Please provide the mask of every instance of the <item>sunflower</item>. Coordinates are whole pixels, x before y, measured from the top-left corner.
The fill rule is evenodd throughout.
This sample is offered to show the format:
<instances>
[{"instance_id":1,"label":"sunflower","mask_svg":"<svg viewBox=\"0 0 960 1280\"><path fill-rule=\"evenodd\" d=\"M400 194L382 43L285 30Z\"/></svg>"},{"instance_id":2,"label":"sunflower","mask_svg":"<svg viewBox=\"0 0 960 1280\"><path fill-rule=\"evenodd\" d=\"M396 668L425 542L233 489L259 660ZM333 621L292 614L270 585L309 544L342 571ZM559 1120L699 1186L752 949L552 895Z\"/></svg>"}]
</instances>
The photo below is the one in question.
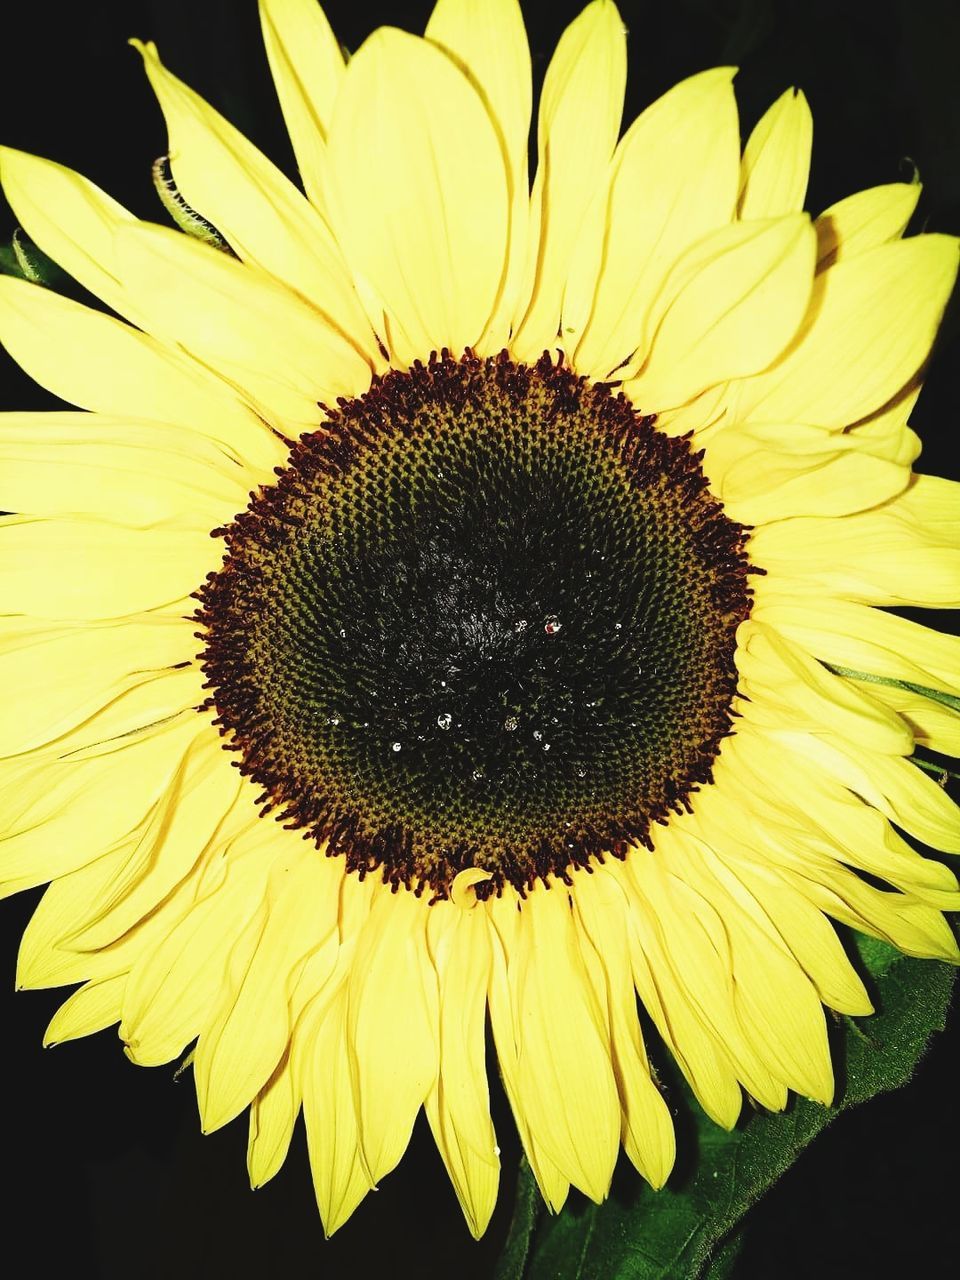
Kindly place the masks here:
<instances>
[{"instance_id":1,"label":"sunflower","mask_svg":"<svg viewBox=\"0 0 960 1280\"><path fill-rule=\"evenodd\" d=\"M486 1025L526 1155L548 1206L558 1212L571 1185L602 1201L621 1148L654 1188L669 1176L676 1148L670 1113L648 1063L637 998L710 1118L733 1127L745 1097L779 1111L792 1091L828 1104L834 1090L824 1007L860 1017L872 1007L831 921L880 937L913 956L959 959L944 912L960 907L956 877L909 842L960 853L959 815L923 752L960 753L960 643L881 607L960 605L958 486L911 470L920 446L907 422L958 265L957 241L934 233L902 238L920 187L897 183L852 194L813 220L802 211L812 145L804 95L787 90L741 146L731 67L715 68L677 84L621 133L626 33L612 0L594 0L563 33L541 87L536 180L527 182L532 65L516 0L439 0L423 38L381 27L347 60L315 0L260 0L267 53L306 195L137 41L170 134L163 194L185 231L143 223L75 171L5 148L1 183L28 238L106 306L98 310L14 277L0 279L0 338L31 377L77 410L0 417L2 537L2 885L7 894L51 881L21 942L19 986L81 984L50 1022L47 1044L117 1025L128 1058L147 1067L189 1057L205 1132L249 1111L248 1170L254 1187L278 1172L302 1108L319 1211L331 1234L401 1158L422 1107L473 1234L483 1233L497 1196L500 1156L489 1108Z\"/></svg>"}]
</instances>

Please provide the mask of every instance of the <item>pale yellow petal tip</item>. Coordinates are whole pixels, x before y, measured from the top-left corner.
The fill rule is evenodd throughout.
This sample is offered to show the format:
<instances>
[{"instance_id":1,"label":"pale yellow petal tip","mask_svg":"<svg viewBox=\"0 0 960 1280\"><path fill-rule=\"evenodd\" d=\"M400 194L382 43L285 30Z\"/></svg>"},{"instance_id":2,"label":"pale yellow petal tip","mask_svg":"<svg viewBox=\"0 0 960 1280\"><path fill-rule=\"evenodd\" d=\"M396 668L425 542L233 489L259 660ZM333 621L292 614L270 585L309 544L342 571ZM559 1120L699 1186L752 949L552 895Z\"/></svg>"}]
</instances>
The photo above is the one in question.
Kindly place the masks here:
<instances>
[{"instance_id":1,"label":"pale yellow petal tip","mask_svg":"<svg viewBox=\"0 0 960 1280\"><path fill-rule=\"evenodd\" d=\"M136 50L141 56L145 63L149 61L159 62L158 50L155 41L144 41L135 37L128 38L128 44Z\"/></svg>"},{"instance_id":2,"label":"pale yellow petal tip","mask_svg":"<svg viewBox=\"0 0 960 1280\"><path fill-rule=\"evenodd\" d=\"M476 866L462 870L455 878L450 890L450 898L454 905L463 910L472 910L477 906L478 902L476 891L477 884L487 881L491 878L491 873Z\"/></svg>"}]
</instances>

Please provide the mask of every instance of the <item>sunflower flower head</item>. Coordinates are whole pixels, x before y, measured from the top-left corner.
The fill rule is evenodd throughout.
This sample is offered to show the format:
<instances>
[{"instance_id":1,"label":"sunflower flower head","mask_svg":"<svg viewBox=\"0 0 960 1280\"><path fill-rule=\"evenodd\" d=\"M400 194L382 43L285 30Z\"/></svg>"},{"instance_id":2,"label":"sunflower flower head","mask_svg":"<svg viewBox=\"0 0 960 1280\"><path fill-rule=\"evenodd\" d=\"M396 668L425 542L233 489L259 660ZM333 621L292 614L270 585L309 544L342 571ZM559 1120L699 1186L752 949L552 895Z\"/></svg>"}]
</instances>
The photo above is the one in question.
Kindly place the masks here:
<instances>
[{"instance_id":1,"label":"sunflower flower head","mask_svg":"<svg viewBox=\"0 0 960 1280\"><path fill-rule=\"evenodd\" d=\"M781 1111L791 1091L828 1104L834 1089L824 1009L865 1016L872 1006L831 922L838 921L920 957L960 958L945 912L960 908L956 877L910 842L960 853L958 809L930 774L923 753L960 754L960 642L882 608L960 606L958 486L911 470L920 447L907 422L958 265L957 241L934 233L902 238L920 188L900 183L856 193L812 220L803 210L813 130L804 95L788 89L741 146L732 68L710 69L675 86L621 132L627 37L613 0L594 0L562 34L539 94L536 178L528 183L532 64L517 0L439 0L422 38L385 26L347 60L315 0L259 0L266 50L302 180L303 192L137 40L170 135L156 182L178 229L141 222L77 172L2 148L0 181L28 239L105 305L98 311L22 278L0 277L0 339L31 377L77 410L0 416L1 659L9 695L0 708L0 884L7 893L51 882L22 940L17 983L30 988L82 983L50 1023L48 1044L115 1025L132 1062L157 1066L191 1052L202 1126L211 1132L248 1110L250 1183L259 1187L280 1169L302 1109L320 1215L331 1234L401 1158L422 1108L474 1236L484 1232L497 1198L500 1153L490 1114L486 1029L533 1176L554 1212L573 1186L602 1201L621 1149L655 1188L671 1173L675 1142L671 1114L648 1064L637 1000L710 1118L732 1128L745 1098Z\"/></svg>"}]
</instances>

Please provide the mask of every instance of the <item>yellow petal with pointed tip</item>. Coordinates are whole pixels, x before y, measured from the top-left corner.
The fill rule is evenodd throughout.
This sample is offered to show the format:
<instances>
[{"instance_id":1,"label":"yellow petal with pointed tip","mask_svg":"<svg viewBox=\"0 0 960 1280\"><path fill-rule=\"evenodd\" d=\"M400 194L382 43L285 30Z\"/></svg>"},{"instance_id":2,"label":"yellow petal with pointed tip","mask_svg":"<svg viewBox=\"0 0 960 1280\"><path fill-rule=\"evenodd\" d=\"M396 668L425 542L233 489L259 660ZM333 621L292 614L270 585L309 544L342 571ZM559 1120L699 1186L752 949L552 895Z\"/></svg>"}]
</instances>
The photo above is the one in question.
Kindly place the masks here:
<instances>
[{"instance_id":1,"label":"yellow petal with pointed tip","mask_svg":"<svg viewBox=\"0 0 960 1280\"><path fill-rule=\"evenodd\" d=\"M386 332L378 317L373 318L397 361L405 363L446 347L457 354L480 338L496 305L507 255L508 199L506 164L490 115L466 76L437 45L391 28L380 28L350 60L335 108L328 149L330 176L328 194L332 223L351 269L383 307L391 327Z\"/></svg>"},{"instance_id":2,"label":"yellow petal with pointed tip","mask_svg":"<svg viewBox=\"0 0 960 1280\"><path fill-rule=\"evenodd\" d=\"M105 414L172 424L218 441L234 457L250 466L252 474L241 482L250 486L283 460L281 445L264 424L228 387L184 354L111 317L66 299L47 289L8 277L0 277L0 342L36 381L69 403Z\"/></svg>"},{"instance_id":3,"label":"yellow petal with pointed tip","mask_svg":"<svg viewBox=\"0 0 960 1280\"><path fill-rule=\"evenodd\" d=\"M603 184L619 131L624 101L626 66L624 28L613 0L593 0L562 34L547 70L540 99L538 130L538 167L532 195L524 274L519 295L511 348L519 359L532 359L557 344L563 294L573 250L594 191Z\"/></svg>"},{"instance_id":4,"label":"yellow petal with pointed tip","mask_svg":"<svg viewBox=\"0 0 960 1280\"><path fill-rule=\"evenodd\" d=\"M368 388L372 370L346 338L301 298L270 277L180 232L144 224L118 232L114 245L119 269L149 311L151 331L173 344L179 344L231 382L242 388L289 437L318 426L323 418L317 402L333 404L338 396L357 395Z\"/></svg>"},{"instance_id":5,"label":"yellow petal with pointed tip","mask_svg":"<svg viewBox=\"0 0 960 1280\"><path fill-rule=\"evenodd\" d=\"M194 1064L198 1095L205 1131L215 1130L236 1116L251 1100L276 1068L290 1036L289 999L294 988L296 963L321 944L336 925L337 900L343 871L335 859L327 859L315 848L302 843L272 867L265 894L265 917L252 948L231 957L228 980L216 1017L200 1036Z\"/></svg>"},{"instance_id":6,"label":"yellow petal with pointed tip","mask_svg":"<svg viewBox=\"0 0 960 1280\"><path fill-rule=\"evenodd\" d=\"M436 977L426 953L426 913L423 903L409 889L393 894L385 886L376 896L367 924L359 940L348 982L347 1045L357 1113L361 1148L371 1180L375 1183L397 1164L408 1144L414 1120L436 1080L439 1063L439 1019ZM383 1044L391 1045L391 1053L383 1053Z\"/></svg>"},{"instance_id":7,"label":"yellow petal with pointed tip","mask_svg":"<svg viewBox=\"0 0 960 1280\"><path fill-rule=\"evenodd\" d=\"M145 67L168 124L171 172L182 197L217 229L241 259L272 274L308 300L366 361L373 362L376 352L375 341L339 249L329 227L286 177L234 127L161 64L154 45L133 41L144 58Z\"/></svg>"},{"instance_id":8,"label":"yellow petal with pointed tip","mask_svg":"<svg viewBox=\"0 0 960 1280\"><path fill-rule=\"evenodd\" d=\"M451 903L436 903L431 909L428 925L430 946L440 988L440 1069L438 1078L426 1101L425 1109L430 1126L474 1239L483 1235L494 1208L499 1180L499 1157L490 1111L485 1062L485 1015L491 960L487 915L482 908L462 910Z\"/></svg>"},{"instance_id":9,"label":"yellow petal with pointed tip","mask_svg":"<svg viewBox=\"0 0 960 1280\"><path fill-rule=\"evenodd\" d=\"M575 240L563 303L564 343L574 349L577 369L601 378L629 358L627 377L645 357L649 336L649 313L665 277L678 258L708 232L729 222L734 213L739 157L737 111L732 85L734 68L719 67L682 81L645 110L631 126L617 148L609 175L609 192L602 185L590 226Z\"/></svg>"},{"instance_id":10,"label":"yellow petal with pointed tip","mask_svg":"<svg viewBox=\"0 0 960 1280\"><path fill-rule=\"evenodd\" d=\"M475 345L480 354L496 353L506 345L524 263L529 215L528 144L532 95L530 54L519 0L437 0L426 27L425 36L442 47L463 67L480 93L496 128L505 157L509 188L509 244L506 266L498 300L484 334Z\"/></svg>"},{"instance_id":11,"label":"yellow petal with pointed tip","mask_svg":"<svg viewBox=\"0 0 960 1280\"><path fill-rule=\"evenodd\" d=\"M272 74L306 194L317 209L325 209L326 145L335 101L344 73L343 52L317 0L260 0L260 14L265 46Z\"/></svg>"},{"instance_id":12,"label":"yellow petal with pointed tip","mask_svg":"<svg viewBox=\"0 0 960 1280\"><path fill-rule=\"evenodd\" d=\"M125 972L114 976L87 983L72 995L57 1011L45 1030L43 1044L47 1047L100 1031L119 1021L124 988L128 977Z\"/></svg>"},{"instance_id":13,"label":"yellow petal with pointed tip","mask_svg":"<svg viewBox=\"0 0 960 1280\"><path fill-rule=\"evenodd\" d=\"M752 132L743 153L738 213L742 219L765 218L803 209L809 175L813 127L812 116L806 99L801 90L789 89L767 111Z\"/></svg>"},{"instance_id":14,"label":"yellow petal with pointed tip","mask_svg":"<svg viewBox=\"0 0 960 1280\"><path fill-rule=\"evenodd\" d=\"M826 209L815 221L818 238L818 267L823 270L839 261L899 238L904 232L917 204L922 188L920 184L893 183L866 189L847 197Z\"/></svg>"},{"instance_id":15,"label":"yellow petal with pointed tip","mask_svg":"<svg viewBox=\"0 0 960 1280\"><path fill-rule=\"evenodd\" d=\"M738 412L743 420L794 421L840 429L872 413L906 386L927 358L957 274L958 250L956 239L941 235L924 235L870 249L851 256L818 276L806 326L787 354L768 371L742 384Z\"/></svg>"},{"instance_id":16,"label":"yellow petal with pointed tip","mask_svg":"<svg viewBox=\"0 0 960 1280\"><path fill-rule=\"evenodd\" d=\"M679 260L664 285L655 308L659 318L649 358L638 376L624 387L634 402L648 406L649 410L683 404L708 387L735 377L745 376L769 366L793 338L807 310L813 283L815 238L807 215L799 214L755 222L733 223L705 237Z\"/></svg>"}]
</instances>

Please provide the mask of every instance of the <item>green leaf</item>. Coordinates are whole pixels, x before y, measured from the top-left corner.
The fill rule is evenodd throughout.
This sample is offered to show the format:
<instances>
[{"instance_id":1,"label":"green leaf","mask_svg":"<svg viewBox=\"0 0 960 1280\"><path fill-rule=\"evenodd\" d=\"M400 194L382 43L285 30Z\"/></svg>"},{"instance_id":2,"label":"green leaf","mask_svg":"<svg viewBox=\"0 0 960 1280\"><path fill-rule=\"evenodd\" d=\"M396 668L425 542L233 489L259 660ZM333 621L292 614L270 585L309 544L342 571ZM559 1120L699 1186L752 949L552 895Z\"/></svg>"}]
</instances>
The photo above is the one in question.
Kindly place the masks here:
<instances>
[{"instance_id":1,"label":"green leaf","mask_svg":"<svg viewBox=\"0 0 960 1280\"><path fill-rule=\"evenodd\" d=\"M523 1280L725 1280L732 1275L742 1232L737 1229L746 1211L778 1178L814 1138L846 1108L908 1081L933 1032L943 1028L955 971L950 965L907 958L882 942L857 936L854 941L868 975L877 1014L863 1020L837 1019L834 1057L838 1080L838 1101L830 1108L795 1098L784 1114L753 1113L729 1134L706 1118L685 1088L683 1114L689 1133L679 1124L681 1149L694 1140L698 1151L687 1173L675 1175L665 1189L656 1193L630 1175L601 1207L580 1200L556 1217L544 1219L533 1238Z\"/></svg>"},{"instance_id":2,"label":"green leaf","mask_svg":"<svg viewBox=\"0 0 960 1280\"><path fill-rule=\"evenodd\" d=\"M521 1157L514 1202L514 1212L506 1242L497 1264L494 1280L523 1280L532 1237L543 1206L531 1169L525 1158Z\"/></svg>"}]
</instances>

